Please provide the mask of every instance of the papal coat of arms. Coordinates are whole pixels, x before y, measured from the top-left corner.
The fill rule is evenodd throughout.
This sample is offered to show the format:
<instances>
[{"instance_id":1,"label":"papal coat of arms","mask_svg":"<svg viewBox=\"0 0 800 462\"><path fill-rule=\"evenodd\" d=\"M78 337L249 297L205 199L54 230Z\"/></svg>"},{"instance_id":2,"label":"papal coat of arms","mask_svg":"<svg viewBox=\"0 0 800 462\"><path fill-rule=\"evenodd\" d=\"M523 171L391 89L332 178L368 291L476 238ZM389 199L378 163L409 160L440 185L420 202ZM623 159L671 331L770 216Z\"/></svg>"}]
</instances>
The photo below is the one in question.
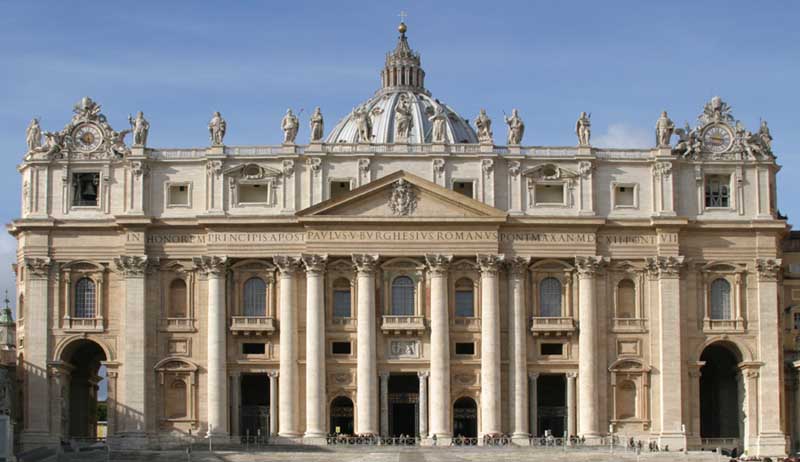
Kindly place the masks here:
<instances>
[{"instance_id":1,"label":"papal coat of arms","mask_svg":"<svg viewBox=\"0 0 800 462\"><path fill-rule=\"evenodd\" d=\"M394 183L392 194L389 202L389 206L394 215L405 216L411 215L414 211L417 205L416 194L412 187L412 185L404 179L400 179Z\"/></svg>"}]
</instances>

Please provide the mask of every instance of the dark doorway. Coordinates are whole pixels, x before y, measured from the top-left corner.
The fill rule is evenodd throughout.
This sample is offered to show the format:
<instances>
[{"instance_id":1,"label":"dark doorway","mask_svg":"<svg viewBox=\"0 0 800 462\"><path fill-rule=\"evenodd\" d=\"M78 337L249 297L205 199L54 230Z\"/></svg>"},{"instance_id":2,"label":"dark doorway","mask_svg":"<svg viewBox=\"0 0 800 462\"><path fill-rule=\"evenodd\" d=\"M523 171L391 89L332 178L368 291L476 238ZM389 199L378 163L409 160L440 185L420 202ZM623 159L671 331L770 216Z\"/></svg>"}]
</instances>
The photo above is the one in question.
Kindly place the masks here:
<instances>
[{"instance_id":1,"label":"dark doorway","mask_svg":"<svg viewBox=\"0 0 800 462\"><path fill-rule=\"evenodd\" d=\"M478 434L477 415L477 404L471 397L462 397L455 402L453 408L453 435L456 437L476 438Z\"/></svg>"},{"instance_id":2,"label":"dark doorway","mask_svg":"<svg viewBox=\"0 0 800 462\"><path fill-rule=\"evenodd\" d=\"M401 435L410 436L416 436L418 433L418 404L419 382L417 374L403 374L401 375L390 375L388 385L389 425L389 436L396 437Z\"/></svg>"},{"instance_id":3,"label":"dark doorway","mask_svg":"<svg viewBox=\"0 0 800 462\"><path fill-rule=\"evenodd\" d=\"M566 379L565 375L560 374L558 375L540 375L537 380L537 436L543 436L548 429L554 437L563 436L566 427L566 418L567 414L566 403Z\"/></svg>"},{"instance_id":4,"label":"dark doorway","mask_svg":"<svg viewBox=\"0 0 800 462\"><path fill-rule=\"evenodd\" d=\"M336 398L331 402L330 409L330 432L335 434L352 435L354 432L354 408L352 400L346 397L341 396Z\"/></svg>"},{"instance_id":5,"label":"dark doorway","mask_svg":"<svg viewBox=\"0 0 800 462\"><path fill-rule=\"evenodd\" d=\"M269 408L270 386L268 374L244 374L241 376L240 389L240 419L239 434L243 436L256 436L260 435L266 437L269 433Z\"/></svg>"},{"instance_id":6,"label":"dark doorway","mask_svg":"<svg viewBox=\"0 0 800 462\"><path fill-rule=\"evenodd\" d=\"M105 368L101 368L101 362L107 360L105 353L98 344L90 340L83 339L75 341L66 348L62 354L62 359L73 367L70 374L68 389L62 391L66 399L62 408L62 432L70 437L87 438L97 438L98 408L98 393L101 383L106 378L102 376Z\"/></svg>"},{"instance_id":7,"label":"dark doorway","mask_svg":"<svg viewBox=\"0 0 800 462\"><path fill-rule=\"evenodd\" d=\"M700 390L701 438L736 438L740 437L741 409L741 395L739 391L740 372L737 366L739 362L735 353L726 346L719 344L712 344L702 352L700 359L706 363L701 369Z\"/></svg>"}]
</instances>

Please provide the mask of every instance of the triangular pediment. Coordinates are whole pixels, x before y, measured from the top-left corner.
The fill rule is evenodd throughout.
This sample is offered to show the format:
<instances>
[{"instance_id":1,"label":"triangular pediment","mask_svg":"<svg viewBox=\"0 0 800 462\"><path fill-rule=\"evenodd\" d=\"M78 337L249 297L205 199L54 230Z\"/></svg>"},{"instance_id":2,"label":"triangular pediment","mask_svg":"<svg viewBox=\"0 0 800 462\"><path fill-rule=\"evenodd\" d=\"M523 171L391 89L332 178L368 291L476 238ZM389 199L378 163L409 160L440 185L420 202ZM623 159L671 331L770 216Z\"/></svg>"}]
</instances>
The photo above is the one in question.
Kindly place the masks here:
<instances>
[{"instance_id":1,"label":"triangular pediment","mask_svg":"<svg viewBox=\"0 0 800 462\"><path fill-rule=\"evenodd\" d=\"M428 221L433 219L454 220L504 221L507 215L505 212L401 170L350 191L339 197L322 202L298 212L298 217L308 219L378 219L411 220L420 219Z\"/></svg>"}]
</instances>

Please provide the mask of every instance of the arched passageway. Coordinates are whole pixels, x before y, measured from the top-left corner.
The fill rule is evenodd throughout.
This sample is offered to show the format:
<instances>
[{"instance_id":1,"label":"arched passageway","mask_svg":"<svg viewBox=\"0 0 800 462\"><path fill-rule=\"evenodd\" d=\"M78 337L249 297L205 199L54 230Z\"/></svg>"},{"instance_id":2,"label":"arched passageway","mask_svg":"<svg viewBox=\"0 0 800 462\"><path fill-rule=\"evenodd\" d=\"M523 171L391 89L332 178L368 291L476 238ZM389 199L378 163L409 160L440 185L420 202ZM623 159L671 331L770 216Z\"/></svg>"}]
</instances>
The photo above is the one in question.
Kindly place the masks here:
<instances>
[{"instance_id":1,"label":"arched passageway","mask_svg":"<svg viewBox=\"0 0 800 462\"><path fill-rule=\"evenodd\" d=\"M478 436L477 411L477 404L471 397L462 397L455 402L453 408L453 435L456 437L463 437L474 438Z\"/></svg>"},{"instance_id":2,"label":"arched passageway","mask_svg":"<svg viewBox=\"0 0 800 462\"><path fill-rule=\"evenodd\" d=\"M339 396L332 401L330 405L330 432L335 434L352 435L354 432L354 406L352 400L343 396Z\"/></svg>"},{"instance_id":3,"label":"arched passageway","mask_svg":"<svg viewBox=\"0 0 800 462\"><path fill-rule=\"evenodd\" d=\"M741 434L743 393L740 386L741 382L741 373L738 367L739 359L739 353L735 346L718 343L714 343L705 348L699 359L706 364L701 368L700 385L700 394L701 438L739 438Z\"/></svg>"},{"instance_id":4,"label":"arched passageway","mask_svg":"<svg viewBox=\"0 0 800 462\"><path fill-rule=\"evenodd\" d=\"M86 339L80 339L72 342L64 350L61 355L61 360L69 366L69 379L62 390L63 397L61 415L62 432L65 436L80 438L93 438L98 436L97 427L98 420L102 420L101 412L106 398L100 391L105 380L105 368L101 368L101 362L108 360L104 351L96 342Z\"/></svg>"}]
</instances>

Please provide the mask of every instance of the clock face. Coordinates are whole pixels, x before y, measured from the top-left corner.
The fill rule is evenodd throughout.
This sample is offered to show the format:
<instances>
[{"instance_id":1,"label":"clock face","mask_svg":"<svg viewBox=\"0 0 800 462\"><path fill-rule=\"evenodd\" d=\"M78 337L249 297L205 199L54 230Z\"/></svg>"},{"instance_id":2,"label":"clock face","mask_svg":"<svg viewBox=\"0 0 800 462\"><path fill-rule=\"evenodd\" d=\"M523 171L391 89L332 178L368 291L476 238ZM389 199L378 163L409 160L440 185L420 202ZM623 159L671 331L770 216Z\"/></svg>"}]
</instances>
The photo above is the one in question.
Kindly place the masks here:
<instances>
[{"instance_id":1,"label":"clock face","mask_svg":"<svg viewBox=\"0 0 800 462\"><path fill-rule=\"evenodd\" d=\"M103 141L103 136L101 130L96 126L92 124L82 124L76 128L72 135L75 142L75 145L78 150L84 152L91 152L97 149Z\"/></svg>"},{"instance_id":2,"label":"clock face","mask_svg":"<svg viewBox=\"0 0 800 462\"><path fill-rule=\"evenodd\" d=\"M702 138L704 150L714 153L721 153L727 150L731 146L733 137L729 130L719 125L713 125L704 132Z\"/></svg>"}]
</instances>

